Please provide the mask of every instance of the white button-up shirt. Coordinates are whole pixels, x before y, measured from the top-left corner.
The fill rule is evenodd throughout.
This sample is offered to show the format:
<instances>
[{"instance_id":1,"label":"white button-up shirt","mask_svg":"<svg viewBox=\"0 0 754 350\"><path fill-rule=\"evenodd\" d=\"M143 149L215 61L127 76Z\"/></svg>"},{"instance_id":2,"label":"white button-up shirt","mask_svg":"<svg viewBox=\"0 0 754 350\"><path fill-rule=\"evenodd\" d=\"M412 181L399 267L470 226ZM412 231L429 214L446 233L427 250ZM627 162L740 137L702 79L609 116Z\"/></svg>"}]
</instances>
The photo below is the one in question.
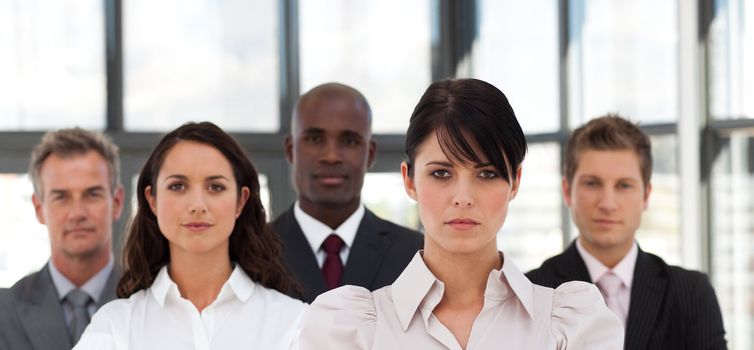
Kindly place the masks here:
<instances>
[{"instance_id":1,"label":"white button-up shirt","mask_svg":"<svg viewBox=\"0 0 754 350\"><path fill-rule=\"evenodd\" d=\"M322 244L329 235L334 233L342 239L345 244L341 249L340 255L342 263L345 266L358 229L365 213L365 208L363 204L360 204L356 211L337 228L333 229L305 212L301 209L298 200L294 206L294 216L312 249L314 253L320 268L322 268L326 255L323 249L321 248Z\"/></svg>"},{"instance_id":2,"label":"white button-up shirt","mask_svg":"<svg viewBox=\"0 0 754 350\"><path fill-rule=\"evenodd\" d=\"M466 349L472 350L499 349L622 350L624 333L620 322L605 305L595 285L583 282L566 282L555 290L531 283L510 260L505 259L501 270L494 270L488 275L483 308L474 321ZM432 312L444 295L444 284L434 276L424 262L421 253L417 253L412 261L393 284L373 292L360 287L346 286L332 290L319 296L312 305L303 322L300 345L302 350L405 349L445 349L460 350L461 346L452 334Z\"/></svg>"},{"instance_id":3,"label":"white button-up shirt","mask_svg":"<svg viewBox=\"0 0 754 350\"><path fill-rule=\"evenodd\" d=\"M188 300L181 297L177 285L170 279L165 266L161 269L151 287L137 292L127 299L119 299L106 304L96 313L75 349L110 349L114 350L143 349L171 350L176 349L296 349L301 319L307 305L255 282L237 265L214 301L201 312Z\"/></svg>"}]
</instances>

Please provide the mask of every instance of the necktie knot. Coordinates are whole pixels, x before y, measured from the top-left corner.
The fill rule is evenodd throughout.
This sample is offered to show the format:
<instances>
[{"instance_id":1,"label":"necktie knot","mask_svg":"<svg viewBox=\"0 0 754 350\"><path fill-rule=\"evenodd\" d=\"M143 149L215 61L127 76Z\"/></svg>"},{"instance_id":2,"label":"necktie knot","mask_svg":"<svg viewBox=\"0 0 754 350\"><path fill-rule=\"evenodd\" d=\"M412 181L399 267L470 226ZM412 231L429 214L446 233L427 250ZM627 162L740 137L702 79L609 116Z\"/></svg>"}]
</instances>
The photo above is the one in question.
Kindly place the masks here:
<instances>
[{"instance_id":1,"label":"necktie knot","mask_svg":"<svg viewBox=\"0 0 754 350\"><path fill-rule=\"evenodd\" d=\"M608 272L602 276L597 283L598 288L602 293L604 297L611 297L616 296L622 285L622 281L618 276L611 272Z\"/></svg>"},{"instance_id":2,"label":"necktie knot","mask_svg":"<svg viewBox=\"0 0 754 350\"><path fill-rule=\"evenodd\" d=\"M80 289L74 289L67 294L65 298L73 307L73 313L69 328L70 334L74 345L76 344L90 321L90 316L87 309L89 305L93 300L89 294Z\"/></svg>"},{"instance_id":3,"label":"necktie knot","mask_svg":"<svg viewBox=\"0 0 754 350\"><path fill-rule=\"evenodd\" d=\"M343 240L335 234L330 234L325 240L322 245L322 249L325 251L326 255L322 268L323 276L328 290L338 287L341 282L343 271L343 264L340 255L340 251L344 245Z\"/></svg>"},{"instance_id":4,"label":"necktie knot","mask_svg":"<svg viewBox=\"0 0 754 350\"><path fill-rule=\"evenodd\" d=\"M74 308L79 307L86 307L92 300L91 296L83 290L79 289L75 289L66 294L66 299Z\"/></svg>"},{"instance_id":5,"label":"necktie knot","mask_svg":"<svg viewBox=\"0 0 754 350\"><path fill-rule=\"evenodd\" d=\"M322 245L324 251L329 254L335 254L340 253L340 251L345 244L343 240L339 236L335 234L330 234L325 240Z\"/></svg>"}]
</instances>

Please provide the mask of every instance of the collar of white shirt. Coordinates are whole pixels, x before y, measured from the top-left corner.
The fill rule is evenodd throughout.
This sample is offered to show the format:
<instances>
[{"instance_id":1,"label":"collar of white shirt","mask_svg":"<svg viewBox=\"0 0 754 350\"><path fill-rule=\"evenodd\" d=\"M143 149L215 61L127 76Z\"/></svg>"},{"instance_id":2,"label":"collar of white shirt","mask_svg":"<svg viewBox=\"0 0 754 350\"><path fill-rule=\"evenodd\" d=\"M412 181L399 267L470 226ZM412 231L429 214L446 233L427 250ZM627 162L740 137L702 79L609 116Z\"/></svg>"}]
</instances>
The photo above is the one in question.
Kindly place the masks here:
<instances>
[{"instance_id":1,"label":"collar of white shirt","mask_svg":"<svg viewBox=\"0 0 754 350\"><path fill-rule=\"evenodd\" d=\"M635 264L638 256L638 244L634 240L632 247L626 255L615 267L611 269L604 265L595 257L588 252L582 245L579 239L576 239L576 245L577 249L585 264L593 282L596 282L600 280L604 274L612 270L613 273L620 278L624 285L630 290L632 283Z\"/></svg>"},{"instance_id":2,"label":"collar of white shirt","mask_svg":"<svg viewBox=\"0 0 754 350\"><path fill-rule=\"evenodd\" d=\"M297 200L294 206L294 215L309 243L313 252L318 252L323 242L330 234L335 233L344 241L346 247L351 247L355 238L358 228L365 213L365 208L363 204L360 204L356 211L337 228L333 229L305 212L300 208L300 204Z\"/></svg>"},{"instance_id":3,"label":"collar of white shirt","mask_svg":"<svg viewBox=\"0 0 754 350\"><path fill-rule=\"evenodd\" d=\"M216 299L212 304L215 304L234 297L243 303L252 295L255 285L241 267L235 264L235 267L227 281L224 284ZM161 268L150 289L152 294L160 306L163 307L167 298L178 300L181 296L176 284L170 277L168 273L168 265Z\"/></svg>"},{"instance_id":4,"label":"collar of white shirt","mask_svg":"<svg viewBox=\"0 0 754 350\"><path fill-rule=\"evenodd\" d=\"M417 309L421 312L426 328L431 313L443 297L444 289L444 284L433 275L424 262L422 257L423 251L419 251L391 287L391 292L396 313L400 321L403 331L407 331L409 325ZM485 293L485 309L490 304L501 302L515 296L523 306L529 316L533 319L533 285L515 265L512 261L505 259L502 252L500 252L503 265L501 270L493 270L489 273Z\"/></svg>"},{"instance_id":5,"label":"collar of white shirt","mask_svg":"<svg viewBox=\"0 0 754 350\"><path fill-rule=\"evenodd\" d=\"M99 302L111 272L114 267L113 257L111 255L108 264L87 281L79 288L84 291L91 297L95 304ZM58 294L59 300L63 300L69 292L77 288L74 284L64 276L50 260L48 264L49 269L52 280Z\"/></svg>"}]
</instances>

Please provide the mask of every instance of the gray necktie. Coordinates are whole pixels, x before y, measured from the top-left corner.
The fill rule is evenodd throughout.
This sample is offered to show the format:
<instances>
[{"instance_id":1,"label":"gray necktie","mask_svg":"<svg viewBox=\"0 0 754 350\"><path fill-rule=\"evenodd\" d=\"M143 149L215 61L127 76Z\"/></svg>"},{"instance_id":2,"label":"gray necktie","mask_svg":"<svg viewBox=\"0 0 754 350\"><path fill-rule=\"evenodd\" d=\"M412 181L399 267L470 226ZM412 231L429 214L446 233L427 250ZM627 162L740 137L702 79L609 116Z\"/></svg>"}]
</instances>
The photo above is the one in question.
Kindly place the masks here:
<instances>
[{"instance_id":1,"label":"gray necktie","mask_svg":"<svg viewBox=\"0 0 754 350\"><path fill-rule=\"evenodd\" d=\"M69 325L69 329L73 344L76 344L90 321L90 316L87 309L89 304L92 302L92 298L84 291L80 289L75 289L67 294L66 299L73 307L73 316Z\"/></svg>"}]
</instances>

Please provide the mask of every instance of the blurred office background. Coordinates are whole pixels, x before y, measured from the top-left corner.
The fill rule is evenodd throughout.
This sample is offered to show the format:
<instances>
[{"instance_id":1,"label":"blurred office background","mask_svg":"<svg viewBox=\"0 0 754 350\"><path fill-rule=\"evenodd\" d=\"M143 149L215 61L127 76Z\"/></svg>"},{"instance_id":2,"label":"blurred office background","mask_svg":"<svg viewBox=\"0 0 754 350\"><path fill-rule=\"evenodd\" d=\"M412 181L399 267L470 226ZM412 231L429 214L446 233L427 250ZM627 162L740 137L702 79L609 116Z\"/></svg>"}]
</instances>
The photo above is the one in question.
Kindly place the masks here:
<instances>
[{"instance_id":1,"label":"blurred office background","mask_svg":"<svg viewBox=\"0 0 754 350\"><path fill-rule=\"evenodd\" d=\"M560 160L568 131L595 116L614 111L636 120L652 136L654 157L653 192L638 238L643 249L658 254L670 263L708 272L716 289L732 349L754 349L754 1L740 0L410 0L165 0L161 1L133 0L0 0L0 223L0 287L8 286L46 262L50 252L45 228L36 222L30 199L32 188L26 175L30 150L45 130L75 126L107 131L121 148L124 184L129 195L144 159L162 133L190 120L210 120L235 134L248 150L261 173L266 204L273 217L294 202L289 171L281 149L293 103L299 94L322 82L339 81L360 89L371 102L380 155L367 177L363 194L367 206L383 216L412 227L419 227L414 205L404 194L399 173L404 133L411 110L430 81L447 77L477 77L493 83L508 95L530 141L521 190L499 235L499 246L525 271L562 250L576 234L560 194ZM120 249L133 202L129 204L115 232L116 253Z\"/></svg>"}]
</instances>

